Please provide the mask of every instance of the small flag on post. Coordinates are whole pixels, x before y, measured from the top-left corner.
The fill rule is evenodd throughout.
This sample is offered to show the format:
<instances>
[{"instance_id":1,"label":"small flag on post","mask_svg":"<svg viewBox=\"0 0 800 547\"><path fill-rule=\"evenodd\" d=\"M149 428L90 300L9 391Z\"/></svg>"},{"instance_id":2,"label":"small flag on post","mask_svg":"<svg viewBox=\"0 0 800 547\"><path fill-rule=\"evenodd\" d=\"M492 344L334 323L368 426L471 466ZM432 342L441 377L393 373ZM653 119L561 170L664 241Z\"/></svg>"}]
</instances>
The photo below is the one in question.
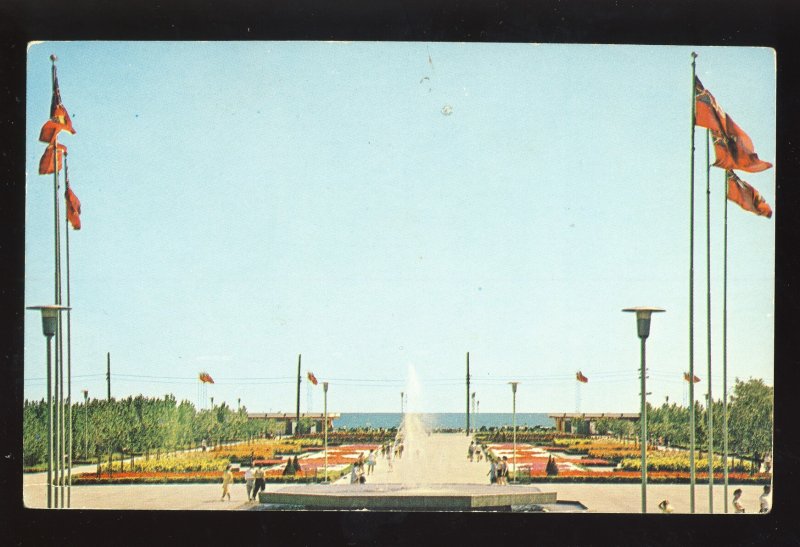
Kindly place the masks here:
<instances>
[{"instance_id":1,"label":"small flag on post","mask_svg":"<svg viewBox=\"0 0 800 547\"><path fill-rule=\"evenodd\" d=\"M727 190L727 199L736 203L743 209L767 218L771 218L772 214L772 210L758 191L748 183L740 179L733 171L726 170Z\"/></svg>"},{"instance_id":2,"label":"small flag on post","mask_svg":"<svg viewBox=\"0 0 800 547\"><path fill-rule=\"evenodd\" d=\"M60 91L57 76L54 76L53 83L53 92L51 102L50 118L42 127L39 138L40 142L52 143L60 131L65 130L72 134L76 134L68 113L61 100ZM53 69L55 75L55 67Z\"/></svg>"},{"instance_id":3,"label":"small flag on post","mask_svg":"<svg viewBox=\"0 0 800 547\"><path fill-rule=\"evenodd\" d=\"M318 381L313 372L309 371L307 374L307 377L310 382L314 385L318 385Z\"/></svg>"},{"instance_id":4,"label":"small flag on post","mask_svg":"<svg viewBox=\"0 0 800 547\"><path fill-rule=\"evenodd\" d=\"M40 159L39 166L39 174L42 175L50 174L54 173L54 164L53 155L54 145L50 144L46 149ZM66 147L61 144L57 144L57 167L59 172L62 170L63 158L67 151Z\"/></svg>"},{"instance_id":5,"label":"small flag on post","mask_svg":"<svg viewBox=\"0 0 800 547\"><path fill-rule=\"evenodd\" d=\"M203 383L208 383L213 384L215 383L212 377L206 372L200 372L199 375L199 380Z\"/></svg>"},{"instance_id":6,"label":"small flag on post","mask_svg":"<svg viewBox=\"0 0 800 547\"><path fill-rule=\"evenodd\" d=\"M67 183L65 194L67 218L74 230L81 230L81 224L80 215L81 211L81 204L79 199L74 193L69 185Z\"/></svg>"},{"instance_id":7,"label":"small flag on post","mask_svg":"<svg viewBox=\"0 0 800 547\"><path fill-rule=\"evenodd\" d=\"M683 374L684 380L688 382L690 381L690 377L689 373L685 372ZM697 383L701 381L700 378L695 375L694 377L693 375L694 381L694 383Z\"/></svg>"},{"instance_id":8,"label":"small flag on post","mask_svg":"<svg viewBox=\"0 0 800 547\"><path fill-rule=\"evenodd\" d=\"M579 382L584 383L588 383L588 379L587 377L583 375L581 371L576 372L576 380Z\"/></svg>"}]
</instances>

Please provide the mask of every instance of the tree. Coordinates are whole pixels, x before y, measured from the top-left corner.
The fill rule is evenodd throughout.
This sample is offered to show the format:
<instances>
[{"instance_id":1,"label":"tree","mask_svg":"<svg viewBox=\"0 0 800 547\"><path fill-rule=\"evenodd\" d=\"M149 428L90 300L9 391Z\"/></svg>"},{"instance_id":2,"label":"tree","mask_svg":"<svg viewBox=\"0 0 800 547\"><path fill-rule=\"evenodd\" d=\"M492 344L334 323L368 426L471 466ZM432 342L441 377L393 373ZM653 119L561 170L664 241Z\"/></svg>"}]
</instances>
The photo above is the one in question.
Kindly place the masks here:
<instances>
[{"instance_id":1,"label":"tree","mask_svg":"<svg viewBox=\"0 0 800 547\"><path fill-rule=\"evenodd\" d=\"M734 387L729 408L729 445L737 453L751 456L756 464L760 462L764 455L772 450L773 417L774 399L774 388L765 384L761 379L749 379L743 382L737 378Z\"/></svg>"}]
</instances>

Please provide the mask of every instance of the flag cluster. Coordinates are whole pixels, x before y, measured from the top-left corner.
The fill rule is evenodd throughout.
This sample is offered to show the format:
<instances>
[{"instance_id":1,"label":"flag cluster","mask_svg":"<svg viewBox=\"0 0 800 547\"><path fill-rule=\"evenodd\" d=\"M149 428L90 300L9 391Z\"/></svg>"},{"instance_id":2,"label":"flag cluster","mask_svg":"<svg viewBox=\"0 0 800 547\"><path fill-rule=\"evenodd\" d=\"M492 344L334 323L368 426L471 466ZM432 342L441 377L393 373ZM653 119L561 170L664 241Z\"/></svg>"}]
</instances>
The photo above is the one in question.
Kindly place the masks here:
<instances>
[{"instance_id":1,"label":"flag cluster","mask_svg":"<svg viewBox=\"0 0 800 547\"><path fill-rule=\"evenodd\" d=\"M200 382L213 384L215 383L212 377L206 372L200 372L198 377L200 381Z\"/></svg>"},{"instance_id":2,"label":"flag cluster","mask_svg":"<svg viewBox=\"0 0 800 547\"><path fill-rule=\"evenodd\" d=\"M736 203L745 210L770 218L772 214L771 209L756 189L740 179L733 171L734 169L749 172L760 172L773 167L771 163L761 160L756 153L751 139L719 105L714 97L702 84L699 78L695 77L695 125L708 128L711 134L715 152L715 161L713 165L726 170L727 192L727 199Z\"/></svg>"},{"instance_id":3,"label":"flag cluster","mask_svg":"<svg viewBox=\"0 0 800 547\"><path fill-rule=\"evenodd\" d=\"M684 380L685 381L689 382L690 380L690 375L688 372L684 372L683 376ZM697 376L693 375L692 374L694 383L697 383L701 381Z\"/></svg>"},{"instance_id":4,"label":"flag cluster","mask_svg":"<svg viewBox=\"0 0 800 547\"><path fill-rule=\"evenodd\" d=\"M67 173L67 147L57 142L57 138L60 132L65 131L75 135L75 132L70 117L62 102L55 65L53 68L53 86L50 111L50 117L40 130L39 141L48 144L39 162L39 175L45 175L59 172L63 169ZM67 175L65 181L66 190L65 195L67 218L74 230L79 230L81 226L80 217L80 201L70 187Z\"/></svg>"},{"instance_id":5,"label":"flag cluster","mask_svg":"<svg viewBox=\"0 0 800 547\"><path fill-rule=\"evenodd\" d=\"M318 381L313 372L308 371L310 372L307 373L307 377L310 382L314 385L318 385Z\"/></svg>"},{"instance_id":6,"label":"flag cluster","mask_svg":"<svg viewBox=\"0 0 800 547\"><path fill-rule=\"evenodd\" d=\"M583 375L581 371L576 372L576 380L579 382L584 383L588 383L588 379L587 377Z\"/></svg>"}]
</instances>

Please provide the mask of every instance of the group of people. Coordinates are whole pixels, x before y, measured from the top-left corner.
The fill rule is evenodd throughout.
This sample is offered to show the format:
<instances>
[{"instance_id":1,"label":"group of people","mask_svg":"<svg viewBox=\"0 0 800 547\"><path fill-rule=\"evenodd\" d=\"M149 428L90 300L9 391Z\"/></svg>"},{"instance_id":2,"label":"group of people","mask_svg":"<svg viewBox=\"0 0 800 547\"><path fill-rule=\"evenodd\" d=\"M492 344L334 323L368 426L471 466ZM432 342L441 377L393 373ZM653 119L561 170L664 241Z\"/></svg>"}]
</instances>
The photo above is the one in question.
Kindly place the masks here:
<instances>
[{"instance_id":1,"label":"group of people","mask_svg":"<svg viewBox=\"0 0 800 547\"><path fill-rule=\"evenodd\" d=\"M762 493L759 497L759 513L768 513L770 508L770 503L769 498L771 491L770 485L764 485ZM745 513L745 509L741 499L743 492L741 488L734 489L732 504L734 509L734 513ZM657 505L662 513L673 513L674 509L668 500L665 499Z\"/></svg>"},{"instance_id":2,"label":"group of people","mask_svg":"<svg viewBox=\"0 0 800 547\"><path fill-rule=\"evenodd\" d=\"M248 499L250 501L259 499L257 497L259 492L265 489L265 481L264 479L265 475L262 466L258 465L259 466L251 466L245 471L244 476Z\"/></svg>"},{"instance_id":3,"label":"group of people","mask_svg":"<svg viewBox=\"0 0 800 547\"><path fill-rule=\"evenodd\" d=\"M489 454L490 468L487 474L489 476L490 484L507 485L508 483L508 457L504 456L500 459L493 457Z\"/></svg>"},{"instance_id":4,"label":"group of people","mask_svg":"<svg viewBox=\"0 0 800 547\"><path fill-rule=\"evenodd\" d=\"M360 454L351 469L350 482L352 484L361 484L366 483L366 476L373 473L375 466L377 457L374 450L370 450L369 454L365 458L363 453Z\"/></svg>"},{"instance_id":5,"label":"group of people","mask_svg":"<svg viewBox=\"0 0 800 547\"><path fill-rule=\"evenodd\" d=\"M477 460L477 462L482 461L484 452L484 447L475 443L475 441L472 441L469 446L468 451L468 458L470 462Z\"/></svg>"}]
</instances>

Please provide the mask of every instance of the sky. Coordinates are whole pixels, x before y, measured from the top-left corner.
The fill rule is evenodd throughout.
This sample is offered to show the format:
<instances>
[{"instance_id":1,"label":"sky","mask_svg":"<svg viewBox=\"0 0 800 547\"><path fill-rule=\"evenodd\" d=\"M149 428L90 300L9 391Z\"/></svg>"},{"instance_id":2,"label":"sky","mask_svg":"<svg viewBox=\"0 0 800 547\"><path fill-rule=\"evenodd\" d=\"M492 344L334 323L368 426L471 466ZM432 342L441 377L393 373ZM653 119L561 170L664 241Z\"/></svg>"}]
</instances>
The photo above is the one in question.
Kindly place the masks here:
<instances>
[{"instance_id":1,"label":"sky","mask_svg":"<svg viewBox=\"0 0 800 547\"><path fill-rule=\"evenodd\" d=\"M511 412L511 380L518 381L517 412L638 412L640 348L633 314L621 313L627 306L655 306L667 310L654 316L647 344L648 401L688 403L683 373L689 369L689 219L691 173L691 51L697 51L697 75L723 108L752 138L760 158L775 164L775 52L768 48L474 43L106 42L101 41L31 43L28 52L26 155L26 306L54 303L54 208L52 175L38 175L40 127L48 118L52 84L50 54L56 54L61 95L77 134L60 134L67 148L71 187L82 202L82 230L69 232L73 398L106 396L106 356L111 353L112 396L173 394L203 407L198 372L207 371L215 380L205 395L235 408L239 400L249 411L295 412L298 355L302 355L301 411L322 411L322 386L308 387L308 370L329 383L329 412L392 412L400 410L400 391L413 392L410 410L460 413L464 409L466 352L480 412ZM728 378L761 378L773 385L775 216L781 213L775 200L775 169L738 175L758 189L776 214L770 220L728 205ZM694 373L702 379L695 387L701 401L707 391L706 129L695 129ZM713 399L722 397L724 171L710 167L711 364ZM37 312L27 310L25 327L25 398L44 398L46 347ZM65 242L63 200L60 200L62 252ZM590 381L579 385L574 376L579 369Z\"/></svg>"}]
</instances>

